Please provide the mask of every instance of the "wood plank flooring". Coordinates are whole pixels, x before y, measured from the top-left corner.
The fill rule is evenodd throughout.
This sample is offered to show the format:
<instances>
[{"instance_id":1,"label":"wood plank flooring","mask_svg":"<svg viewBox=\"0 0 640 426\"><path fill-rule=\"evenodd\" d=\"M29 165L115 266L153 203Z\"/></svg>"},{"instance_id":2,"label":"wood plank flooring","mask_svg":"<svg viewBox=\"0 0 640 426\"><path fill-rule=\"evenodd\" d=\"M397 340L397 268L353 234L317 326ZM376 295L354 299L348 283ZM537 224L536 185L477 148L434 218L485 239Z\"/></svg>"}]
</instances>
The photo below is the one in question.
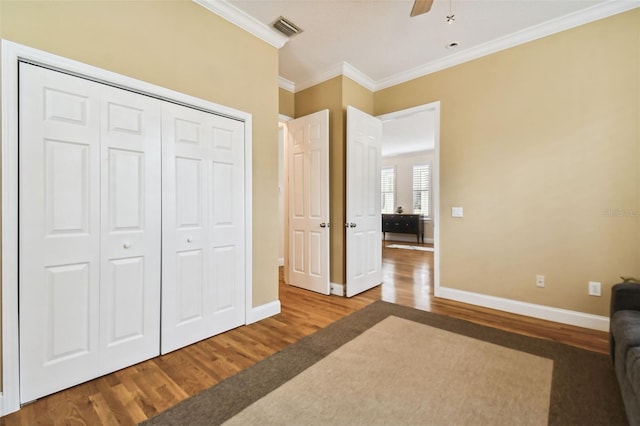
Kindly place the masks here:
<instances>
[{"instance_id":1,"label":"wood plank flooring","mask_svg":"<svg viewBox=\"0 0 640 426\"><path fill-rule=\"evenodd\" d=\"M286 285L280 280L281 313L251 325L238 328L174 352L147 361L41 399L23 407L19 412L0 418L0 425L134 425L209 387L280 350L288 345L379 299L399 304L471 321L514 332L562 342L602 353L608 353L608 333L601 332L544 321L434 298L432 289L433 275L433 253L415 250L394 249L383 247L383 284L362 294L349 299L335 296L324 296Z\"/></svg>"}]
</instances>

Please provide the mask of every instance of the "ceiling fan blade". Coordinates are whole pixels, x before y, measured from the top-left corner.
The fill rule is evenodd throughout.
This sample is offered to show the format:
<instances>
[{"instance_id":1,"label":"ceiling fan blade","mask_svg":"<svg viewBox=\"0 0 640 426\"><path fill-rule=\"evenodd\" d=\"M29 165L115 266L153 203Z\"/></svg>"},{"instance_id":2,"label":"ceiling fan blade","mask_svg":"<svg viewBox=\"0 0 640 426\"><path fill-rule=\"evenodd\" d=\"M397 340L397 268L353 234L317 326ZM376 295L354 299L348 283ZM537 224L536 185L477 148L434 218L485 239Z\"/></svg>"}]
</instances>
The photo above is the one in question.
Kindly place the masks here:
<instances>
[{"instance_id":1,"label":"ceiling fan blade","mask_svg":"<svg viewBox=\"0 0 640 426\"><path fill-rule=\"evenodd\" d=\"M413 7L411 11L410 16L412 17L423 14L427 12L431 9L433 2L433 0L415 0Z\"/></svg>"}]
</instances>

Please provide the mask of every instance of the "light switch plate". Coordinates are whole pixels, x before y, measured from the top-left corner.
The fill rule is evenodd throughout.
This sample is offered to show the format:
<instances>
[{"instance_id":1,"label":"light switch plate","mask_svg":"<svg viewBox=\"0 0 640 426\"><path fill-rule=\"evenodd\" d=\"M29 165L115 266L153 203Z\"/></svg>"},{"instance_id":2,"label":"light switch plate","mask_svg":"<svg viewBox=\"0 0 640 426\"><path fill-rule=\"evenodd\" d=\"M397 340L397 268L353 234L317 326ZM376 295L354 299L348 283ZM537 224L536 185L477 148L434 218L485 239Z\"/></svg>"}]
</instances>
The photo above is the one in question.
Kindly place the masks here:
<instances>
[{"instance_id":1,"label":"light switch plate","mask_svg":"<svg viewBox=\"0 0 640 426\"><path fill-rule=\"evenodd\" d=\"M463 217L463 208L461 207L452 207L451 212L452 217L460 218Z\"/></svg>"}]
</instances>

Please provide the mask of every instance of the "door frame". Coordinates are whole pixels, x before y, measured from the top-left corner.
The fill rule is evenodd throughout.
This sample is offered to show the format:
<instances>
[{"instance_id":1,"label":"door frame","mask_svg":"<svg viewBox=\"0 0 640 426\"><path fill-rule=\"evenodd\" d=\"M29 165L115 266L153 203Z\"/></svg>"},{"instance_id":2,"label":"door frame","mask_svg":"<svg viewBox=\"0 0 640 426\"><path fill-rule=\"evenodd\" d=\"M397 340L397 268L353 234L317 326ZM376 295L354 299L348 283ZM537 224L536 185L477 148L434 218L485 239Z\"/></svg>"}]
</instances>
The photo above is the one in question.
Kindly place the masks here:
<instances>
[{"instance_id":1,"label":"door frame","mask_svg":"<svg viewBox=\"0 0 640 426\"><path fill-rule=\"evenodd\" d=\"M252 118L251 114L96 67L3 39L0 46L2 58L2 73L1 77L2 99L2 239L2 391L0 395L0 416L20 410L18 292L18 124L18 62L24 61L128 90L218 115L244 122L244 137L245 157L244 161L245 195L245 324L254 322L272 314L261 307L253 308L252 285L252 150Z\"/></svg>"},{"instance_id":2,"label":"door frame","mask_svg":"<svg viewBox=\"0 0 640 426\"><path fill-rule=\"evenodd\" d=\"M431 111L434 115L434 159L432 173L432 190L433 214L434 236L434 281L433 285L434 293L436 297L440 296L440 198L440 105L440 101L435 101L430 103L376 116L382 121L386 121L403 117L425 111Z\"/></svg>"},{"instance_id":3,"label":"door frame","mask_svg":"<svg viewBox=\"0 0 640 426\"><path fill-rule=\"evenodd\" d=\"M288 283L288 263L289 241L288 235L289 231L288 202L289 193L288 180L288 166L287 162L288 148L288 122L294 118L279 113L278 119L279 133L279 191L279 203L280 219L279 236L282 240L282 259L279 259L279 266L283 266L283 278L285 283Z\"/></svg>"}]
</instances>

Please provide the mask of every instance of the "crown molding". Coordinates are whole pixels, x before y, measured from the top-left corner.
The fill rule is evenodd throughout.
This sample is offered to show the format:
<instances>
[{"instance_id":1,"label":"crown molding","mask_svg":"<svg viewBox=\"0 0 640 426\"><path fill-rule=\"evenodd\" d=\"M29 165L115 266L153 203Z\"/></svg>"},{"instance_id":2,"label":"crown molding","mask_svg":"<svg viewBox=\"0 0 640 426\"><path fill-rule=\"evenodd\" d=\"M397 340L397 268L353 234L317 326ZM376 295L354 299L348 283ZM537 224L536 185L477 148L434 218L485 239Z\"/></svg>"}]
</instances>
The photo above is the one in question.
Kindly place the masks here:
<instances>
[{"instance_id":1,"label":"crown molding","mask_svg":"<svg viewBox=\"0 0 640 426\"><path fill-rule=\"evenodd\" d=\"M635 9L640 7L640 2L636 0L611 0L562 17L557 18L466 50L455 53L448 56L391 76L375 81L351 65L345 62L337 64L299 84L291 82L294 93L323 82L342 74L352 79L366 88L374 92L412 80L451 67L519 45L592 22Z\"/></svg>"},{"instance_id":2,"label":"crown molding","mask_svg":"<svg viewBox=\"0 0 640 426\"><path fill-rule=\"evenodd\" d=\"M372 79L348 63L344 62L343 65L343 75L350 78L357 83L371 91L375 91L376 87L376 82Z\"/></svg>"},{"instance_id":3,"label":"crown molding","mask_svg":"<svg viewBox=\"0 0 640 426\"><path fill-rule=\"evenodd\" d=\"M282 77L278 78L279 87L290 92L296 93L296 87L295 83Z\"/></svg>"},{"instance_id":4,"label":"crown molding","mask_svg":"<svg viewBox=\"0 0 640 426\"><path fill-rule=\"evenodd\" d=\"M343 63L337 63L322 71L313 75L309 79L299 83L295 83L295 91L298 92L306 89L326 81L343 74Z\"/></svg>"},{"instance_id":5,"label":"crown molding","mask_svg":"<svg viewBox=\"0 0 640 426\"><path fill-rule=\"evenodd\" d=\"M224 0L192 0L192 1L232 23L264 41L279 49L286 44L289 39L283 35L280 34L266 25Z\"/></svg>"},{"instance_id":6,"label":"crown molding","mask_svg":"<svg viewBox=\"0 0 640 426\"><path fill-rule=\"evenodd\" d=\"M376 86L376 82L358 69L346 62L341 62L333 65L324 71L315 75L311 78L301 83L294 83L295 92L303 90L341 75L349 78L371 91L374 91Z\"/></svg>"},{"instance_id":7,"label":"crown molding","mask_svg":"<svg viewBox=\"0 0 640 426\"><path fill-rule=\"evenodd\" d=\"M562 17L545 22L466 50L386 78L379 80L375 83L375 91L381 90L402 83L451 67L519 45L573 28L583 25L640 7L640 3L636 0L611 0Z\"/></svg>"}]
</instances>

